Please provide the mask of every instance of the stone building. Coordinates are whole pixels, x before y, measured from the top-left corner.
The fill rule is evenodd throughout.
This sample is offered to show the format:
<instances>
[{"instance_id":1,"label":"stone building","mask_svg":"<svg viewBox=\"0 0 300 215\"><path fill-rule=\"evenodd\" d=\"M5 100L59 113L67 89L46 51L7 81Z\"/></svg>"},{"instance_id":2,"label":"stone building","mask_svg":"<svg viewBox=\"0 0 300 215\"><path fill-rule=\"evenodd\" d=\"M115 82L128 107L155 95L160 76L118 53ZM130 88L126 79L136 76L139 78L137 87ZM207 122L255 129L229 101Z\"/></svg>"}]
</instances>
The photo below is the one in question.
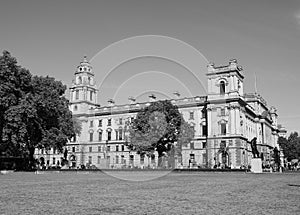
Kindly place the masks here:
<instances>
[{"instance_id":1,"label":"stone building","mask_svg":"<svg viewBox=\"0 0 300 215\"><path fill-rule=\"evenodd\" d=\"M181 98L178 92L174 93L175 97L170 101L177 106L183 115L184 119L194 127L195 133L193 140L182 149L182 157L176 159L175 166L189 168L207 167L212 168L218 166L236 168L242 168L249 165L252 156L250 144L251 139L257 136L257 143L258 149L265 165L269 164L272 159L272 152L274 147L279 148L277 141L279 135L284 135L285 131L278 123L278 115L275 107L268 107L266 101L256 93L244 93L244 77L242 67L238 65L236 60L231 60L227 66L217 66L209 63L207 73L208 95L185 98ZM126 168L130 167L147 168L155 168L157 164L157 154L150 156L141 156L134 151L130 151L126 146L128 139L127 129L139 110L157 99L154 95L149 95L149 101L142 103L138 103L131 96L127 105L117 105L113 100L109 100L107 106L99 106L97 99L97 87L95 83L95 77L91 65L85 57L76 70L74 80L70 89L70 108L73 113L82 123L82 129L81 134L68 143L66 147L68 151L68 159L72 167L84 166L98 168ZM63 156L52 151L46 153L37 150L37 156L46 160L49 165L53 165Z\"/></svg>"}]
</instances>

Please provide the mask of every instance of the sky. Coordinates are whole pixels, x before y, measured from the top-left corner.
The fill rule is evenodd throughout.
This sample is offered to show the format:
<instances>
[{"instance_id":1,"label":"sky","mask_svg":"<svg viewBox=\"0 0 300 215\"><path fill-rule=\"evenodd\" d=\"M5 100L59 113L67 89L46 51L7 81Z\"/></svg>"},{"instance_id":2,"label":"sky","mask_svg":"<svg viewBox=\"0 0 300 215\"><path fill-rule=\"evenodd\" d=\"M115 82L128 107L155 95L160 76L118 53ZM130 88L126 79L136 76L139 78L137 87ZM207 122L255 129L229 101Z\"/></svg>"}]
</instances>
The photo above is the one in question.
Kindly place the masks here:
<instances>
[{"instance_id":1,"label":"sky","mask_svg":"<svg viewBox=\"0 0 300 215\"><path fill-rule=\"evenodd\" d=\"M258 0L247 1L243 0L206 1L196 0L179 1L175 0L118 0L97 1L69 0L61 1L55 0L49 1L37 0L17 1L1 1L0 14L0 50L8 50L17 59L19 64L28 69L35 75L52 76L70 86L76 67L85 55L91 60L99 90L99 102L104 106L109 98L113 97L117 104L126 103L128 95L144 99L151 90L159 97L171 98L173 91L178 90L184 96L206 95L205 69L207 62L213 62L217 65L225 65L234 57L243 68L245 92L255 92L254 81L256 76L258 93L262 95L269 105L277 108L280 122L290 131L300 131L300 102L299 98L300 86L299 58L300 54L300 1ZM144 35L157 35L158 43L139 44L138 38L152 39ZM141 57L130 55L140 51L147 49L147 53ZM129 45L132 41L136 44L133 48L119 47ZM125 57L129 57L127 61L119 61ZM164 56L154 57L158 55L163 52ZM150 51L152 55L146 56Z\"/></svg>"}]
</instances>

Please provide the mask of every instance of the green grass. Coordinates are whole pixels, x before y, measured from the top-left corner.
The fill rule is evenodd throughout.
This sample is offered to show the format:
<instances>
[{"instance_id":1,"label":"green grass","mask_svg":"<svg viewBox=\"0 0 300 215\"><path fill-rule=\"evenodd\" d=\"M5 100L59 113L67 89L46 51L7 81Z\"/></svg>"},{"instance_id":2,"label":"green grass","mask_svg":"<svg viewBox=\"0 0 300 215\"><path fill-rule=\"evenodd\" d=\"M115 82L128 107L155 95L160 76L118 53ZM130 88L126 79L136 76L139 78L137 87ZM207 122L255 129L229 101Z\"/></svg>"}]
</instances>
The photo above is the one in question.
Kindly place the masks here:
<instances>
[{"instance_id":1,"label":"green grass","mask_svg":"<svg viewBox=\"0 0 300 215\"><path fill-rule=\"evenodd\" d=\"M33 173L16 172L5 175L0 175L0 214L186 214L300 214L300 173L267 174L233 173L193 172L170 173L157 179L146 181L128 181L119 179L100 172L65 172L61 173L49 172L37 175ZM149 178L149 172L120 172L118 178L135 178L144 179Z\"/></svg>"}]
</instances>

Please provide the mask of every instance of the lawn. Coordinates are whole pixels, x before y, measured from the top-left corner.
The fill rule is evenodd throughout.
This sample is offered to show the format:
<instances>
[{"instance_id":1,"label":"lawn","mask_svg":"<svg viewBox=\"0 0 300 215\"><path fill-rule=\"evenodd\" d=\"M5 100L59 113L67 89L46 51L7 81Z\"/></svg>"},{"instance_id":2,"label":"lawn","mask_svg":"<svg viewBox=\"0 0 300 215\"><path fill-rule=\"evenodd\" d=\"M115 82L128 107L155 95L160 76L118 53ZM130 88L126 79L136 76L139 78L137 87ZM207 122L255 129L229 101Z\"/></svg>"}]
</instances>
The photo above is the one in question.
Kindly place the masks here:
<instances>
[{"instance_id":1,"label":"lawn","mask_svg":"<svg viewBox=\"0 0 300 215\"><path fill-rule=\"evenodd\" d=\"M186 214L300 214L300 173L267 173L261 174L241 173L187 172L174 172L166 174L155 172L133 172L114 172L116 177L100 172L47 172L40 174L19 172L0 175L0 214ZM151 179L151 177L155 179L145 181L144 179ZM120 180L126 178L131 180Z\"/></svg>"}]
</instances>

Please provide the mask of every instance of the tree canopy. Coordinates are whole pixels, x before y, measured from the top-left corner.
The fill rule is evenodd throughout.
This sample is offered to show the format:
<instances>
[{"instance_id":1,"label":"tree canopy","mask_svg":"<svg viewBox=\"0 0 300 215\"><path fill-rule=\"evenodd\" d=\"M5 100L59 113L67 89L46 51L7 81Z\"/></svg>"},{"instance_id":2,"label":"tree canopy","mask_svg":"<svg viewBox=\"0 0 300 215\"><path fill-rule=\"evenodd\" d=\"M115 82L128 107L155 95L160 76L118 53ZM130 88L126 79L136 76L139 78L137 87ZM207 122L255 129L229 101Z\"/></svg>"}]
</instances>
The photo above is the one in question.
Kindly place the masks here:
<instances>
[{"instance_id":1,"label":"tree canopy","mask_svg":"<svg viewBox=\"0 0 300 215\"><path fill-rule=\"evenodd\" d=\"M177 106L173 105L171 102L166 100L167 101L161 101L153 102L148 106L144 108L137 114L136 119L134 119L130 127L129 132L129 140L128 146L131 150L135 150L139 153L144 154L150 154L157 150L159 158L165 154L176 148L178 152L181 151L182 145L188 144L192 139L194 135L194 128L187 123L179 111Z\"/></svg>"},{"instance_id":2,"label":"tree canopy","mask_svg":"<svg viewBox=\"0 0 300 215\"><path fill-rule=\"evenodd\" d=\"M278 143L282 149L284 154L284 157L287 158L288 161L290 161L293 159L300 159L300 137L299 137L297 132L292 132L287 139L283 137L279 137L278 142Z\"/></svg>"},{"instance_id":3,"label":"tree canopy","mask_svg":"<svg viewBox=\"0 0 300 215\"><path fill-rule=\"evenodd\" d=\"M64 96L66 86L50 77L44 77L32 76L29 71L18 65L16 59L11 56L9 52L4 51L2 56L0 56L0 150L1 154L26 157L29 159L29 165L33 165L33 157L35 148L46 149L55 148L61 152L67 142L75 133L74 125L71 112L68 107L68 101Z\"/></svg>"}]
</instances>

